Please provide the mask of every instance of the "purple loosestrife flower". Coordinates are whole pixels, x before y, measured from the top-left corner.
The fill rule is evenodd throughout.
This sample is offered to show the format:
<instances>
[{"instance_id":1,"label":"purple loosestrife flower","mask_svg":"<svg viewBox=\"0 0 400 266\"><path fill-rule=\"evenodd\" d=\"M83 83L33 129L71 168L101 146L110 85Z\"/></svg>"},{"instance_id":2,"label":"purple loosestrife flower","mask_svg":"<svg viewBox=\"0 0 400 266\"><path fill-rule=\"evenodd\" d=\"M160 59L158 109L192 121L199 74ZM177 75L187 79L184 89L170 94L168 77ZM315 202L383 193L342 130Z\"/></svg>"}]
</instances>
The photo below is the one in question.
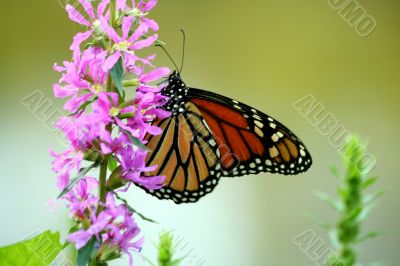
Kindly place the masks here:
<instances>
[{"instance_id":1,"label":"purple loosestrife flower","mask_svg":"<svg viewBox=\"0 0 400 266\"><path fill-rule=\"evenodd\" d=\"M66 9L71 20L77 23L90 28L90 29L84 32L81 32L76 35L70 48L76 54L80 52L80 47L81 43L87 40L93 33L97 32L101 32L100 26L99 18L102 17L106 9L109 4L110 0L102 0L98 6L96 13L96 15L92 4L87 0L79 0L79 1L86 13L86 17L69 4L67 4ZM109 19L109 12L107 12L104 19Z\"/></svg>"},{"instance_id":2,"label":"purple loosestrife flower","mask_svg":"<svg viewBox=\"0 0 400 266\"><path fill-rule=\"evenodd\" d=\"M70 203L67 205L70 210L70 217L75 216L77 219L82 220L84 219L87 211L91 212L95 211L99 198L93 194L93 190L98 189L98 182L96 178L86 177L78 182L76 186L68 193L63 198Z\"/></svg>"},{"instance_id":3,"label":"purple loosestrife flower","mask_svg":"<svg viewBox=\"0 0 400 266\"><path fill-rule=\"evenodd\" d=\"M90 117L90 122L94 123L103 124L115 123L117 125L121 128L133 134L135 133L133 129L122 122L122 120L117 115L131 113L136 111L136 107L132 105L123 108L119 108L119 104L118 103L119 97L117 93L112 92L104 93L98 93L98 100L94 102L93 107L93 112Z\"/></svg>"},{"instance_id":4,"label":"purple loosestrife flower","mask_svg":"<svg viewBox=\"0 0 400 266\"><path fill-rule=\"evenodd\" d=\"M99 135L99 129L100 125L92 123L88 120L88 114L80 113L76 115L71 117L63 117L58 120L55 126L62 131L69 142L70 146L73 148L72 151L78 151L83 153L90 149L96 148L93 146L93 142Z\"/></svg>"},{"instance_id":5,"label":"purple loosestrife flower","mask_svg":"<svg viewBox=\"0 0 400 266\"><path fill-rule=\"evenodd\" d=\"M132 250L137 252L140 251L144 241L144 237L139 237L140 231L132 216L132 214L124 204L117 205L112 193L108 193L106 199L104 206L106 208L98 215L92 213L90 220L90 224L87 229L82 229L67 236L67 241L74 243L76 248L79 249L86 245L89 240L94 236L98 239L101 239L104 243L103 245L110 247L116 246L128 255L130 259L130 265L132 265L132 258L130 252Z\"/></svg>"},{"instance_id":6,"label":"purple loosestrife flower","mask_svg":"<svg viewBox=\"0 0 400 266\"><path fill-rule=\"evenodd\" d=\"M63 74L59 82L59 83L53 85L53 90L56 97L61 98L72 97L64 104L64 109L72 112L76 112L80 106L89 100L99 92L104 91L105 84L107 80L108 73L102 70L102 65L104 64L107 53L100 48L89 48L82 53L82 55L75 55L73 62L64 61L64 66L55 65L54 69Z\"/></svg>"},{"instance_id":7,"label":"purple loosestrife flower","mask_svg":"<svg viewBox=\"0 0 400 266\"><path fill-rule=\"evenodd\" d=\"M132 15L139 20L140 23L144 23L145 24L151 29L154 31L158 31L159 29L157 22L152 19L147 18L145 17L148 13L150 11L156 6L157 2L156 0L151 0L147 2L143 1L140 1L139 4L136 4L135 0L131 0L131 7L128 6L126 0L117 0L117 9L121 10L127 14Z\"/></svg>"},{"instance_id":8,"label":"purple loosestrife flower","mask_svg":"<svg viewBox=\"0 0 400 266\"><path fill-rule=\"evenodd\" d=\"M52 162L52 170L58 174L57 179L57 186L59 190L62 190L68 186L71 173L74 170L79 171L81 164L83 160L83 153L79 151L76 151L73 149L68 150L60 154L55 153L53 150L49 149L49 153L55 158Z\"/></svg>"},{"instance_id":9,"label":"purple loosestrife flower","mask_svg":"<svg viewBox=\"0 0 400 266\"><path fill-rule=\"evenodd\" d=\"M112 49L111 54L106 60L103 66L103 71L109 71L117 62L121 58L123 58L126 68L135 65L136 61L140 61L145 62L140 58L136 56L134 51L143 49L152 45L158 39L158 35L156 34L142 40L139 38L144 37L148 30L148 26L142 22L130 37L129 34L134 20L133 16L123 17L122 26L122 36L119 36L113 27L111 27L105 18L100 18L101 26L110 39L114 42Z\"/></svg>"},{"instance_id":10,"label":"purple loosestrife flower","mask_svg":"<svg viewBox=\"0 0 400 266\"><path fill-rule=\"evenodd\" d=\"M160 189L166 176L153 176L143 175L143 173L148 173L153 171L157 169L157 166L146 166L146 161L147 151L143 151L139 149L135 151L132 147L128 147L119 153L122 169L122 178L133 182L149 189Z\"/></svg>"},{"instance_id":11,"label":"purple loosestrife flower","mask_svg":"<svg viewBox=\"0 0 400 266\"><path fill-rule=\"evenodd\" d=\"M145 74L143 68L136 67L132 70L138 77L138 81L139 83L136 96L136 104L138 108L133 119L128 120L128 124L133 123L138 127L142 129L139 133L138 138L143 139L147 133L154 135L157 135L161 133L160 129L156 126L152 126L150 122L154 120L157 117L162 119L168 117L171 113L159 108L164 105L168 98L164 96L162 96L160 92L165 84L155 86L150 84L150 83L168 75L171 71L167 68L157 68Z\"/></svg>"}]
</instances>

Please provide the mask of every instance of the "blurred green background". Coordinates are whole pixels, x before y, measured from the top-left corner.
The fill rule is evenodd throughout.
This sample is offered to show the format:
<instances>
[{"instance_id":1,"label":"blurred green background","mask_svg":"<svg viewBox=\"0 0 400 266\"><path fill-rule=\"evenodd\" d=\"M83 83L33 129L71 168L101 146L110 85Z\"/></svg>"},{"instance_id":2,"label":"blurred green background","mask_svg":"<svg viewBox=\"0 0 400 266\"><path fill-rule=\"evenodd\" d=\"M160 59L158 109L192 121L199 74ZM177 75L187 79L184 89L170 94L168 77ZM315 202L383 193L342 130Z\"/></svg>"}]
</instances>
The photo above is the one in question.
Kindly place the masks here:
<instances>
[{"instance_id":1,"label":"blurred green background","mask_svg":"<svg viewBox=\"0 0 400 266\"><path fill-rule=\"evenodd\" d=\"M179 29L184 28L187 34L187 51L183 77L189 85L221 93L249 104L279 119L303 139L313 155L314 165L306 174L292 177L266 174L223 180L214 192L196 204L178 206L169 201L160 201L135 188L128 193L130 202L139 210L161 223L154 225L138 220L147 239L144 250L145 256L154 257L155 251L152 242L163 229L172 230L188 245L178 250L182 255L189 252L192 262L205 260L204 265L313 265L312 261L292 242L293 238L309 229L315 230L317 235L327 240L326 233L303 215L306 211L317 214L326 219L335 218L329 208L314 198L313 193L317 188L335 193L335 180L328 171L329 165L339 162L338 151L329 144L327 136L322 135L292 107L292 103L311 93L349 130L362 136L369 141L369 151L377 156L379 162L373 173L382 177L377 185L388 190L365 224L365 229L382 229L386 235L361 245L360 255L363 262L380 261L385 265L399 265L400 259L399 245L400 235L398 156L400 127L399 118L400 15L400 2L393 0L371 1L359 0L360 4L377 20L376 30L367 37L360 37L325 0L281 1L262 0L244 1L196 1L170 0L160 2L152 15L161 25L160 38L168 44L168 49L176 60L180 60L182 43ZM62 101L53 99L51 86L60 76L52 70L52 64L70 58L69 46L73 36L80 28L68 20L62 0L4 1L2 5L0 53L0 78L1 82L0 113L1 132L0 145L1 178L0 193L1 218L0 223L0 246L16 242L37 231L49 228L60 230L65 235L68 225L67 213L63 206L51 213L45 203L56 196L55 176L50 170L50 158L46 147L62 148L54 133L20 103L21 99L38 89L54 103L53 109L62 107ZM158 58L158 65L173 66L161 51ZM126 265L125 260L112 265ZM145 264L137 257L138 265Z\"/></svg>"}]
</instances>

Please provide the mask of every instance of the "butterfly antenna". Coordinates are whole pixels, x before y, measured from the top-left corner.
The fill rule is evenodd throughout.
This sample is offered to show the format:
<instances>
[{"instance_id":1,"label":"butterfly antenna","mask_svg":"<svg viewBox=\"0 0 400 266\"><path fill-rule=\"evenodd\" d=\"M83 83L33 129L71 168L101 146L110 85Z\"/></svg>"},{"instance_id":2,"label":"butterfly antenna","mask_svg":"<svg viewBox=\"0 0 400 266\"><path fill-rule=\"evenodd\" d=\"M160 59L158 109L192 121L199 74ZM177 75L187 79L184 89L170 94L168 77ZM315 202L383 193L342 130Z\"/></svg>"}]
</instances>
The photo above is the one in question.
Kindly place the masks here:
<instances>
[{"instance_id":1,"label":"butterfly antenna","mask_svg":"<svg viewBox=\"0 0 400 266\"><path fill-rule=\"evenodd\" d=\"M175 62L167 51L165 47L159 44L154 45L157 47L160 47L162 50L163 48L163 50L169 58L175 67L176 70L179 71L179 69Z\"/></svg>"},{"instance_id":2,"label":"butterfly antenna","mask_svg":"<svg viewBox=\"0 0 400 266\"><path fill-rule=\"evenodd\" d=\"M183 38L182 56L181 67L179 71L179 73L182 73L184 63L185 53L186 37L185 31L182 28L181 30Z\"/></svg>"}]
</instances>

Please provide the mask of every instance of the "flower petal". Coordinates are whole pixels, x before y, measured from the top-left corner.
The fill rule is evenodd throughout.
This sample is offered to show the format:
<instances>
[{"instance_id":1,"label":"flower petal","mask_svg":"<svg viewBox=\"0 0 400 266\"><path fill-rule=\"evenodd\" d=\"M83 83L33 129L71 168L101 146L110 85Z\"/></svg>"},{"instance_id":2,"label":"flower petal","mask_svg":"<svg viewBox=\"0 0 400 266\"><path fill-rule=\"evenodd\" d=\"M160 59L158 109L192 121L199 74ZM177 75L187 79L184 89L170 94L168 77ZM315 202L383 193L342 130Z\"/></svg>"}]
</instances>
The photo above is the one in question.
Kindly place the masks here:
<instances>
[{"instance_id":1,"label":"flower petal","mask_svg":"<svg viewBox=\"0 0 400 266\"><path fill-rule=\"evenodd\" d=\"M136 41L141 37L148 31L148 27L145 23L141 23L139 26L132 35L128 41L131 43L135 42Z\"/></svg>"},{"instance_id":2,"label":"flower petal","mask_svg":"<svg viewBox=\"0 0 400 266\"><path fill-rule=\"evenodd\" d=\"M72 98L65 103L64 108L65 109L73 113L77 111L81 105L82 105L91 98L92 95L90 93L80 96L74 95Z\"/></svg>"},{"instance_id":3,"label":"flower petal","mask_svg":"<svg viewBox=\"0 0 400 266\"><path fill-rule=\"evenodd\" d=\"M60 191L65 189L69 184L69 173L65 172L66 173L63 173L58 176L57 177L57 186Z\"/></svg>"},{"instance_id":4,"label":"flower petal","mask_svg":"<svg viewBox=\"0 0 400 266\"><path fill-rule=\"evenodd\" d=\"M122 52L118 51L108 57L105 61L102 67L103 71L107 72L108 71L113 68L113 67L117 62L120 57L121 57L121 53Z\"/></svg>"},{"instance_id":5,"label":"flower petal","mask_svg":"<svg viewBox=\"0 0 400 266\"><path fill-rule=\"evenodd\" d=\"M145 74L144 74L140 77L140 81L145 83L155 81L161 78L166 76L170 73L170 69L166 67L161 67L163 68L158 68L151 71Z\"/></svg>"},{"instance_id":6,"label":"flower petal","mask_svg":"<svg viewBox=\"0 0 400 266\"><path fill-rule=\"evenodd\" d=\"M122 38L127 40L129 32L131 28L134 18L134 16L123 17L122 28L122 34L123 32Z\"/></svg>"},{"instance_id":7,"label":"flower petal","mask_svg":"<svg viewBox=\"0 0 400 266\"><path fill-rule=\"evenodd\" d=\"M79 90L72 90L66 89L58 84L54 84L53 86L53 90L55 97L60 98L64 98L75 94Z\"/></svg>"},{"instance_id":8,"label":"flower petal","mask_svg":"<svg viewBox=\"0 0 400 266\"><path fill-rule=\"evenodd\" d=\"M67 4L66 9L68 13L69 17L71 20L76 22L79 24L83 25L88 26L88 27L92 25L85 19L81 13L77 11L74 7L69 4Z\"/></svg>"},{"instance_id":9,"label":"flower petal","mask_svg":"<svg viewBox=\"0 0 400 266\"><path fill-rule=\"evenodd\" d=\"M154 8L157 4L157 0L150 0L147 2L143 2L145 1L141 0L138 6L139 6L139 7L143 12L147 12Z\"/></svg>"},{"instance_id":10,"label":"flower petal","mask_svg":"<svg viewBox=\"0 0 400 266\"><path fill-rule=\"evenodd\" d=\"M93 31L94 30L89 30L89 31L77 33L74 37L73 40L73 42L70 47L70 50L75 51L79 51L81 43L85 41L92 35Z\"/></svg>"},{"instance_id":11,"label":"flower petal","mask_svg":"<svg viewBox=\"0 0 400 266\"><path fill-rule=\"evenodd\" d=\"M121 39L114 29L110 26L108 22L104 17L100 17L99 19L101 24L101 26L104 31L115 43L119 43L121 40Z\"/></svg>"},{"instance_id":12,"label":"flower petal","mask_svg":"<svg viewBox=\"0 0 400 266\"><path fill-rule=\"evenodd\" d=\"M154 108L152 109L147 112L146 111L146 115L156 115L158 118L163 119L169 117L171 114L171 112L167 111L157 108Z\"/></svg>"},{"instance_id":13,"label":"flower petal","mask_svg":"<svg viewBox=\"0 0 400 266\"><path fill-rule=\"evenodd\" d=\"M68 235L66 239L70 242L73 242L75 245L76 249L78 249L78 250L84 246L85 246L92 236L91 234L83 230L81 230Z\"/></svg>"},{"instance_id":14,"label":"flower petal","mask_svg":"<svg viewBox=\"0 0 400 266\"><path fill-rule=\"evenodd\" d=\"M116 2L116 6L117 10L125 11L123 10L125 10L127 6L126 4L126 0L117 0Z\"/></svg>"},{"instance_id":15,"label":"flower petal","mask_svg":"<svg viewBox=\"0 0 400 266\"><path fill-rule=\"evenodd\" d=\"M63 67L59 66L56 62L53 67L54 70L58 72L62 72L66 70L65 67Z\"/></svg>"},{"instance_id":16,"label":"flower petal","mask_svg":"<svg viewBox=\"0 0 400 266\"><path fill-rule=\"evenodd\" d=\"M158 35L156 34L152 36L151 36L146 39L139 41L138 41L131 46L130 48L134 50L139 50L150 46L158 39Z\"/></svg>"},{"instance_id":17,"label":"flower petal","mask_svg":"<svg viewBox=\"0 0 400 266\"><path fill-rule=\"evenodd\" d=\"M104 0L98 5L97 14L98 16L102 16L106 8L110 1L111 0Z\"/></svg>"},{"instance_id":18,"label":"flower petal","mask_svg":"<svg viewBox=\"0 0 400 266\"><path fill-rule=\"evenodd\" d=\"M83 7L84 9L91 19L95 19L95 17L93 7L91 3L86 0L79 0L79 1Z\"/></svg>"},{"instance_id":19,"label":"flower petal","mask_svg":"<svg viewBox=\"0 0 400 266\"><path fill-rule=\"evenodd\" d=\"M162 129L160 127L154 126L150 126L147 130L149 134L154 135L160 135L162 133Z\"/></svg>"},{"instance_id":20,"label":"flower petal","mask_svg":"<svg viewBox=\"0 0 400 266\"><path fill-rule=\"evenodd\" d=\"M143 22L151 29L154 31L158 31L159 30L159 26L158 26L157 22L151 19L146 18L142 18Z\"/></svg>"}]
</instances>

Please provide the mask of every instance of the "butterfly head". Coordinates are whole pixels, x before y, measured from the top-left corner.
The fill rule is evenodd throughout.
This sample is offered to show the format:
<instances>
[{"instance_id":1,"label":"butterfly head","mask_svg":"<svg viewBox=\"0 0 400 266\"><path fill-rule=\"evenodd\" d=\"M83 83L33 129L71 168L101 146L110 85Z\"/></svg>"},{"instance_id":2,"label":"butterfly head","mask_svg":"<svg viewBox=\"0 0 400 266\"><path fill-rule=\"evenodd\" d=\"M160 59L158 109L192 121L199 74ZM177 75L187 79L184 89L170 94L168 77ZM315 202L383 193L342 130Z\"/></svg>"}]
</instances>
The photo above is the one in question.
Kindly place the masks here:
<instances>
[{"instance_id":1,"label":"butterfly head","mask_svg":"<svg viewBox=\"0 0 400 266\"><path fill-rule=\"evenodd\" d=\"M185 96L187 95L188 89L183 81L180 76L180 73L176 71L173 71L168 78L167 82L167 86L163 89L161 93L169 98L168 102L164 105L165 110L172 111L173 115L183 112L184 110L183 106L185 102Z\"/></svg>"}]
</instances>

